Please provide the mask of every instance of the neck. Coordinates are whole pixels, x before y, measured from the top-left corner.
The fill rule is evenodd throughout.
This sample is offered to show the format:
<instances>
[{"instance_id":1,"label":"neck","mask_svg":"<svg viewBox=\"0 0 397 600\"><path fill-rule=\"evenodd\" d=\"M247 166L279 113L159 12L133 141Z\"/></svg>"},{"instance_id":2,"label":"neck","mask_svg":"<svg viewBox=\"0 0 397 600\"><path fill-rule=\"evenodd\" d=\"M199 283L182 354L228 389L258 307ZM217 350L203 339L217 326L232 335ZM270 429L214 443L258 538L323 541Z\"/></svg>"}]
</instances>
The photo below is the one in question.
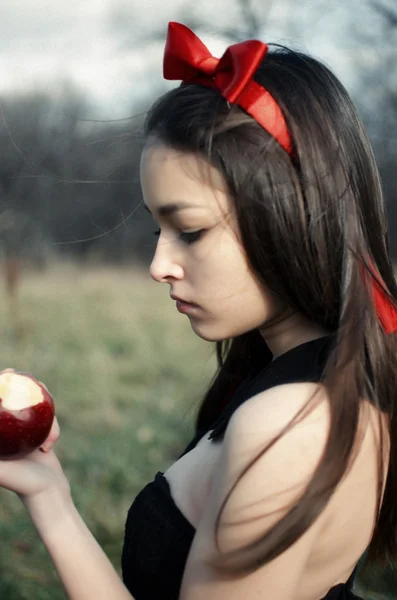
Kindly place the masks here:
<instances>
[{"instance_id":1,"label":"neck","mask_svg":"<svg viewBox=\"0 0 397 600\"><path fill-rule=\"evenodd\" d=\"M267 329L263 328L258 328L261 334L272 354L274 360L279 356L299 345L331 334L331 331L309 320L296 312L287 316L280 322L271 326Z\"/></svg>"}]
</instances>

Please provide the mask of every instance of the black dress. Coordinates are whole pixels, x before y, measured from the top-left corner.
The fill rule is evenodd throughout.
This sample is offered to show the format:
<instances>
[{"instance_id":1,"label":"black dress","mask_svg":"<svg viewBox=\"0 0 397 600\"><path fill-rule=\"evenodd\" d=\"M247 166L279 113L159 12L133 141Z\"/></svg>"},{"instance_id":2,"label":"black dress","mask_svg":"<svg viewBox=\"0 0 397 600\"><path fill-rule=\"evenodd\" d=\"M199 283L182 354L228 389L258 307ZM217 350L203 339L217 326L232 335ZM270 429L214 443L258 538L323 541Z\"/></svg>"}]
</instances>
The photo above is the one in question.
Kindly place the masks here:
<instances>
[{"instance_id":1,"label":"black dress","mask_svg":"<svg viewBox=\"0 0 397 600\"><path fill-rule=\"evenodd\" d=\"M128 512L122 556L122 575L124 583L136 600L178 600L183 575L188 555L195 533L195 529L175 504L171 496L169 484L163 473L158 472L153 480L137 495ZM181 456L193 449L203 435L211 431L210 439L215 443L222 439L228 423L233 413L245 400L266 389L282 384L303 381L319 381L325 361L335 338L331 335L299 345L278 357L264 368L253 370L236 392L216 422L206 431L200 431L185 449ZM360 600L352 591L354 577L357 569L357 565L347 582L333 587L322 600Z\"/></svg>"}]
</instances>

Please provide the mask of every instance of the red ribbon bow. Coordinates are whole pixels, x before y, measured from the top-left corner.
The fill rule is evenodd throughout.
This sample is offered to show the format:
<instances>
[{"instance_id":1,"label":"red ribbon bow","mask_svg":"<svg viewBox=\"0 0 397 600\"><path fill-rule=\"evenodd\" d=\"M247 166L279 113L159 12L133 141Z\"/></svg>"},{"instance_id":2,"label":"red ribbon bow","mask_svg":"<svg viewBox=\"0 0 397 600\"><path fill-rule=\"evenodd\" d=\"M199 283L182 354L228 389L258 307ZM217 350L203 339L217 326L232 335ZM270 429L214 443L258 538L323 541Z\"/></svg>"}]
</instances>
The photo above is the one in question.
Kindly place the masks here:
<instances>
[{"instance_id":1,"label":"red ribbon bow","mask_svg":"<svg viewBox=\"0 0 397 600\"><path fill-rule=\"evenodd\" d=\"M217 89L229 103L239 105L270 133L288 153L291 153L292 146L286 122L279 106L271 94L253 79L254 74L268 50L268 45L256 40L249 40L229 46L220 59L214 57L200 39L187 27L179 23L170 22L164 55L163 70L164 78L170 80L181 80L185 83L201 85Z\"/></svg>"}]
</instances>

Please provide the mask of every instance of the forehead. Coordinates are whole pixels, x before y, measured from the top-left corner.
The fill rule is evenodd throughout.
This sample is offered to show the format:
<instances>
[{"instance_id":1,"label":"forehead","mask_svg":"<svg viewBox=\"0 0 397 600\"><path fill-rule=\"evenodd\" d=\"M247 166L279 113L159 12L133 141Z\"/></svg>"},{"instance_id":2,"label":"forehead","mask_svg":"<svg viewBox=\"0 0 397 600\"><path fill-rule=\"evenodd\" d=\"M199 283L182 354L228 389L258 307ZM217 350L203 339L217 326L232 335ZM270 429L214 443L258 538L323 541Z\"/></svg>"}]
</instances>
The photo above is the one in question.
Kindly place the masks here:
<instances>
[{"instance_id":1,"label":"forehead","mask_svg":"<svg viewBox=\"0 0 397 600\"><path fill-rule=\"evenodd\" d=\"M147 203L157 203L157 201L169 201L177 198L196 202L201 200L204 204L215 198L225 201L227 194L227 186L221 173L203 158L196 154L174 149L159 142L151 143L146 145L142 153L140 170L142 187Z\"/></svg>"}]
</instances>

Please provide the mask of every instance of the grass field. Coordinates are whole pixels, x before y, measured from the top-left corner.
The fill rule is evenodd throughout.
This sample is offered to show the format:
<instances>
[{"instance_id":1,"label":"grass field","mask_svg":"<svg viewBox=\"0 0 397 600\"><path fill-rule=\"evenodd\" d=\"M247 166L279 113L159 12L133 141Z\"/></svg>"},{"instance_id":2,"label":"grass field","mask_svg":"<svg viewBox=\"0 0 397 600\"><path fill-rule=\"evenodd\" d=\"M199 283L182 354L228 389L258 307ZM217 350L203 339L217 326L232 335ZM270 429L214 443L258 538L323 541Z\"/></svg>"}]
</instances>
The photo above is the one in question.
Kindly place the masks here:
<instances>
[{"instance_id":1,"label":"grass field","mask_svg":"<svg viewBox=\"0 0 397 600\"><path fill-rule=\"evenodd\" d=\"M61 433L56 452L71 483L75 502L87 524L119 572L120 559L126 513L136 493L160 470L164 470L192 436L195 410L215 369L214 345L204 342L193 334L187 318L179 314L170 300L168 286L160 286L151 281L147 274L128 268L79 268L64 263L38 273L25 273L22 282L18 305L10 309L0 281L0 369L8 367L30 372L46 383L55 398ZM49 558L18 498L6 490L0 489L0 600L59 600L65 597ZM397 596L364 592L367 600L391 599ZM397 574L393 583L387 584L389 590L397 589ZM388 589L374 582L373 589ZM363 594L363 574L359 591Z\"/></svg>"}]
</instances>

